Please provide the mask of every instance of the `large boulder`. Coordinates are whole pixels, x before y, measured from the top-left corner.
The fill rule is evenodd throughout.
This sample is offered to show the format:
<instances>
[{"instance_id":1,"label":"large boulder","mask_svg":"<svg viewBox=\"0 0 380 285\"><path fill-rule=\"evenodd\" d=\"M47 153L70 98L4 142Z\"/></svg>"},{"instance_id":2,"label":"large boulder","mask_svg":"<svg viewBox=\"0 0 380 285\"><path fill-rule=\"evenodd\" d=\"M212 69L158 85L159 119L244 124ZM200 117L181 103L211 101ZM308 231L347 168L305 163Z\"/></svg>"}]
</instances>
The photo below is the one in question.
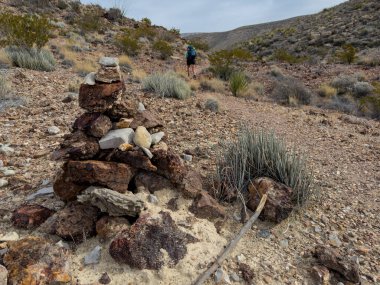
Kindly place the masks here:
<instances>
[{"instance_id":1,"label":"large boulder","mask_svg":"<svg viewBox=\"0 0 380 285\"><path fill-rule=\"evenodd\" d=\"M51 242L39 237L28 237L18 241L9 243L9 249L4 258L4 263L8 270L8 284L19 284L23 285L32 284L68 284L73 281L69 273L69 264L67 255L63 249L51 244Z\"/></svg>"},{"instance_id":2,"label":"large boulder","mask_svg":"<svg viewBox=\"0 0 380 285\"><path fill-rule=\"evenodd\" d=\"M73 127L74 130L78 130L83 131L89 135L98 138L100 138L107 134L111 129L112 127L112 123L110 119L106 116L101 114L102 113L85 113L75 120Z\"/></svg>"},{"instance_id":3,"label":"large boulder","mask_svg":"<svg viewBox=\"0 0 380 285\"><path fill-rule=\"evenodd\" d=\"M130 216L135 217L139 215L144 208L144 202L131 192L128 192L124 194L119 193L110 189L91 186L83 192L78 197L78 201L83 203L90 204L99 208L102 212L106 212L111 216Z\"/></svg>"},{"instance_id":4,"label":"large boulder","mask_svg":"<svg viewBox=\"0 0 380 285\"><path fill-rule=\"evenodd\" d=\"M177 185L181 184L183 180L187 173L187 169L185 165L179 155L175 154L172 150L164 151L160 149L157 150L153 149L152 153L153 155L152 162L157 168L157 173L169 179L173 183Z\"/></svg>"},{"instance_id":5,"label":"large boulder","mask_svg":"<svg viewBox=\"0 0 380 285\"><path fill-rule=\"evenodd\" d=\"M46 233L50 234L54 234L60 237L65 240L74 242L79 243L86 239L94 236L96 232L95 228L95 224L98 218L99 212L97 208L90 205L84 205L77 202L73 202L66 205L66 207L56 213L48 219L40 226L39 230Z\"/></svg>"},{"instance_id":6,"label":"large boulder","mask_svg":"<svg viewBox=\"0 0 380 285\"><path fill-rule=\"evenodd\" d=\"M292 189L282 184L276 182L269 178L258 178L249 184L248 188L250 197L247 203L247 207L253 211L255 211L260 202L261 196L265 193L269 194L266 203L262 212L260 215L260 219L273 222L278 223L287 218L292 211L294 207L292 200L293 193Z\"/></svg>"},{"instance_id":7,"label":"large boulder","mask_svg":"<svg viewBox=\"0 0 380 285\"><path fill-rule=\"evenodd\" d=\"M138 101L132 98L125 99L123 98L113 104L112 108L105 113L108 117L110 117L113 122L117 122L121 120L119 119L126 118L131 118L135 116L137 112L138 106Z\"/></svg>"},{"instance_id":8,"label":"large boulder","mask_svg":"<svg viewBox=\"0 0 380 285\"><path fill-rule=\"evenodd\" d=\"M23 205L14 211L12 217L12 221L14 226L18 228L28 229L32 229L38 227L55 212L43 206L37 205Z\"/></svg>"},{"instance_id":9,"label":"large boulder","mask_svg":"<svg viewBox=\"0 0 380 285\"><path fill-rule=\"evenodd\" d=\"M137 169L140 169L150 171L156 171L157 167L153 165L151 161L144 153L141 149L137 149L139 150L123 151L117 150L112 156L112 161L114 161L127 164Z\"/></svg>"},{"instance_id":10,"label":"large boulder","mask_svg":"<svg viewBox=\"0 0 380 285\"><path fill-rule=\"evenodd\" d=\"M132 225L130 229L124 231L112 241L109 250L112 257L118 262L127 264L133 268L144 269L160 269L164 264L164 257L162 249L166 251L169 257L167 265L172 266L176 264L186 255L187 251L186 244L197 242L197 239L190 235L181 231L167 212L160 212L160 214L154 216L146 215L142 216Z\"/></svg>"},{"instance_id":11,"label":"large boulder","mask_svg":"<svg viewBox=\"0 0 380 285\"><path fill-rule=\"evenodd\" d=\"M112 109L113 105L121 98L125 88L124 82L117 82L110 84L103 83L99 83L92 85L82 84L80 88L79 95L79 105L83 108L90 112L100 112L102 113L108 110Z\"/></svg>"},{"instance_id":12,"label":"large boulder","mask_svg":"<svg viewBox=\"0 0 380 285\"><path fill-rule=\"evenodd\" d=\"M157 174L153 172L144 171L140 171L135 177L135 185L138 191L145 191L149 192L153 194L154 192L166 189L173 189L176 187L168 179Z\"/></svg>"},{"instance_id":13,"label":"large boulder","mask_svg":"<svg viewBox=\"0 0 380 285\"><path fill-rule=\"evenodd\" d=\"M55 158L60 158L68 156L68 158L81 160L90 159L96 156L100 150L99 145L96 138L91 137L87 136L83 131L77 131L73 133L66 135L63 142L61 143L61 147L60 154Z\"/></svg>"},{"instance_id":14,"label":"large boulder","mask_svg":"<svg viewBox=\"0 0 380 285\"><path fill-rule=\"evenodd\" d=\"M224 218L226 215L225 209L213 198L206 192L205 191L201 191L196 197L192 204L190 208L190 211L195 214L195 216L199 218L206 219Z\"/></svg>"},{"instance_id":15,"label":"large boulder","mask_svg":"<svg viewBox=\"0 0 380 285\"><path fill-rule=\"evenodd\" d=\"M98 185L106 187L119 192L124 193L128 191L128 185L135 173L135 170L127 164L112 162L90 160L88 161L69 161L67 164L67 176L75 183L80 184L93 185Z\"/></svg>"}]
</instances>

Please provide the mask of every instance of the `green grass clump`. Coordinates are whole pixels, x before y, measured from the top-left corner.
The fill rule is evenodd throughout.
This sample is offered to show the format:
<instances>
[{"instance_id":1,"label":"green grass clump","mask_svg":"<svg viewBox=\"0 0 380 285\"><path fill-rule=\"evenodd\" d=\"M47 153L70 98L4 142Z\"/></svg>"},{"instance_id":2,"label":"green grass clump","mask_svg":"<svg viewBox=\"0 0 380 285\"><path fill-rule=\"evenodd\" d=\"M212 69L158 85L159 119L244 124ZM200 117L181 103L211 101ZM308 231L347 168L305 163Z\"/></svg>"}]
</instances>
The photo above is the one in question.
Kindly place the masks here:
<instances>
[{"instance_id":1,"label":"green grass clump","mask_svg":"<svg viewBox=\"0 0 380 285\"><path fill-rule=\"evenodd\" d=\"M7 47L6 52L13 65L18 67L35 70L44 71L51 71L55 70L56 63L54 58L50 51L42 49L13 47Z\"/></svg>"},{"instance_id":2,"label":"green grass clump","mask_svg":"<svg viewBox=\"0 0 380 285\"><path fill-rule=\"evenodd\" d=\"M240 96L248 87L248 83L246 75L242 72L234 72L230 77L229 83L230 89L234 97L235 96Z\"/></svg>"},{"instance_id":3,"label":"green grass clump","mask_svg":"<svg viewBox=\"0 0 380 285\"><path fill-rule=\"evenodd\" d=\"M279 139L272 133L268 133L264 131L256 131L247 128L243 128L235 141L226 144L222 147L223 151L219 155L217 159L217 181L216 185L220 186L215 189L215 196L222 200L226 197L232 197L238 195L244 195L250 182L257 178L264 177L269 177L292 188L293 190L293 201L299 205L303 205L312 194L311 186L313 181L313 177L307 166L304 158L296 153L295 149L289 150L283 141Z\"/></svg>"},{"instance_id":4,"label":"green grass clump","mask_svg":"<svg viewBox=\"0 0 380 285\"><path fill-rule=\"evenodd\" d=\"M165 60L171 56L173 55L173 49L171 45L165 41L161 40L159 40L155 42L152 47L154 51L158 52L160 54L160 58L164 60Z\"/></svg>"},{"instance_id":5,"label":"green grass clump","mask_svg":"<svg viewBox=\"0 0 380 285\"><path fill-rule=\"evenodd\" d=\"M169 72L164 74L156 73L149 76L143 79L143 90L153 92L160 96L165 97L175 98L183 100L191 96L191 89L189 85L182 79L172 72Z\"/></svg>"}]
</instances>

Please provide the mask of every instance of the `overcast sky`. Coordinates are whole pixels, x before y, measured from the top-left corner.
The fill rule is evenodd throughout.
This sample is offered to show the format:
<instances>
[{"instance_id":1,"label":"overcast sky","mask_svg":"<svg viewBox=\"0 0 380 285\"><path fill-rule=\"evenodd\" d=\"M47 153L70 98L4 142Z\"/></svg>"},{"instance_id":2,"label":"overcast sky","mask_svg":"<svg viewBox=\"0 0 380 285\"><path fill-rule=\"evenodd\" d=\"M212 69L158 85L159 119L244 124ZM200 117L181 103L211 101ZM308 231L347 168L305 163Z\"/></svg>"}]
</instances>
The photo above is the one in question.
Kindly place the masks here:
<instances>
[{"instance_id":1,"label":"overcast sky","mask_svg":"<svg viewBox=\"0 0 380 285\"><path fill-rule=\"evenodd\" d=\"M132 18L139 20L147 16L154 24L163 26L167 28L179 28L181 33L196 32L214 32L230 30L241 26L261 23L289 18L291 17L319 12L324 8L331 7L340 3L345 2L345 0L81 0L82 3L96 3L108 8L113 6L120 7L126 10L126 16Z\"/></svg>"}]
</instances>

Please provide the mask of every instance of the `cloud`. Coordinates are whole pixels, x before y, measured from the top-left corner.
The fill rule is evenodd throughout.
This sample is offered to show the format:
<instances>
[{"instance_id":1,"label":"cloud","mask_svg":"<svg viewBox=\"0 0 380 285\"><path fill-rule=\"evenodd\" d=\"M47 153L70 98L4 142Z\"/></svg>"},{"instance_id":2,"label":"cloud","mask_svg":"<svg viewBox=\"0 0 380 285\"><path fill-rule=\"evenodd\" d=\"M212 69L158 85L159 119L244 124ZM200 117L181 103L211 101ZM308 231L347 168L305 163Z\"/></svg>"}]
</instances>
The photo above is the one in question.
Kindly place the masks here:
<instances>
[{"instance_id":1,"label":"cloud","mask_svg":"<svg viewBox=\"0 0 380 285\"><path fill-rule=\"evenodd\" d=\"M127 9L127 16L137 19L148 17L155 24L164 26L167 28L178 28L183 32L213 32L230 30L242 26L280 20L292 17L319 12L324 8L333 6L340 3L345 2L345 0L190 0L186 1L174 0L116 0L112 1L106 0L82 0L83 3L96 3L105 7L120 6Z\"/></svg>"}]
</instances>

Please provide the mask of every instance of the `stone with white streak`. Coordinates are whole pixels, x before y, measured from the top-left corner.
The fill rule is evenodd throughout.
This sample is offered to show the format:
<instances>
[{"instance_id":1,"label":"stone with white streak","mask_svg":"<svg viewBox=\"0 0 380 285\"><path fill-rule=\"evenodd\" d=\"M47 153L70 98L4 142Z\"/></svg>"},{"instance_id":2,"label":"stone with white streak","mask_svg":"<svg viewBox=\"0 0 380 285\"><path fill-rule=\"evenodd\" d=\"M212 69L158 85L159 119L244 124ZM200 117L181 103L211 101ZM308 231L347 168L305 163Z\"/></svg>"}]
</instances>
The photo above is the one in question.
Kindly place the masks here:
<instances>
[{"instance_id":1,"label":"stone with white streak","mask_svg":"<svg viewBox=\"0 0 380 285\"><path fill-rule=\"evenodd\" d=\"M112 130L106 134L103 138L100 139L99 144L101 149L110 149L119 147L122 143L123 144L127 143L132 145L135 134L134 130L130 128L124 128L126 129L122 129Z\"/></svg>"}]
</instances>

